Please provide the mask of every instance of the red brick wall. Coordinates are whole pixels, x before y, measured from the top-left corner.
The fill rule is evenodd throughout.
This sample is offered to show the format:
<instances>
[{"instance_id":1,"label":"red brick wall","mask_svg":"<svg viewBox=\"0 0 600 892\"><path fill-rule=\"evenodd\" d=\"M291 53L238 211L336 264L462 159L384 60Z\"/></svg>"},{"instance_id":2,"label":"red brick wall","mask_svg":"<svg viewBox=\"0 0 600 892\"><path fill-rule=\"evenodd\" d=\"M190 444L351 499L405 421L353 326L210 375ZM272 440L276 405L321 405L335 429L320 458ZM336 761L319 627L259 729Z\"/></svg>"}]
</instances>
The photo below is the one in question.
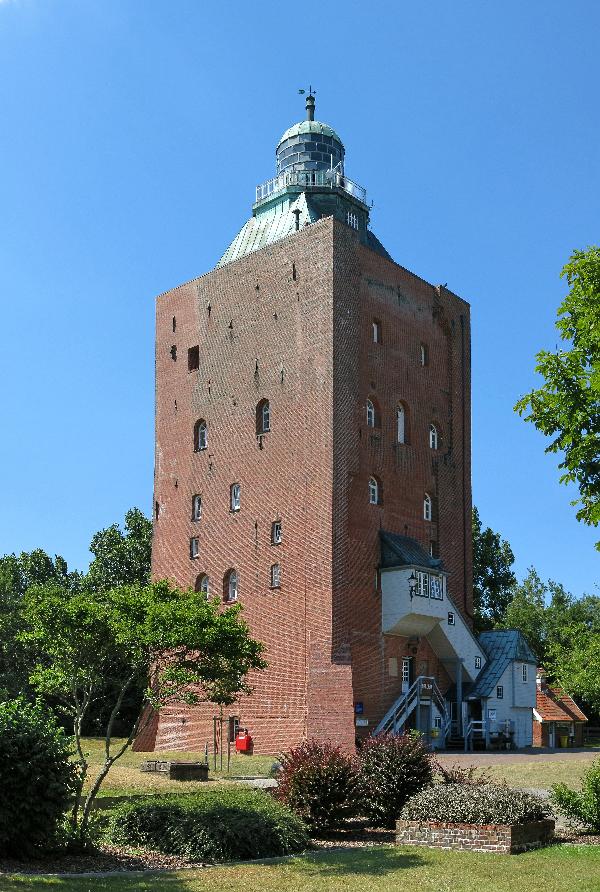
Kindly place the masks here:
<instances>
[{"instance_id":1,"label":"red brick wall","mask_svg":"<svg viewBox=\"0 0 600 892\"><path fill-rule=\"evenodd\" d=\"M450 575L450 593L469 619L471 606L469 423L469 306L443 288L439 290L361 245L352 230L329 217L264 249L160 296L157 302L155 499L160 509L154 532L153 575L190 587L202 571L211 577L211 594L222 594L222 578L230 566L238 570L240 600L253 633L265 643L269 669L252 677L254 693L232 710L254 735L256 752L278 752L306 736L334 740L349 748L354 741L353 701L363 700L371 729L398 694L401 681L389 675L389 659L410 653L446 686L448 679L425 639L417 643L381 634L381 603L375 586L379 528L415 536L427 549L434 539ZM173 708L161 711L155 741L156 749L200 750L212 736L212 706L193 709ZM258 442L255 432L255 406L263 397L270 400L272 430ZM408 406L408 443L395 444L397 402ZM378 400L382 417L381 430L367 429L365 403L369 394ZM199 417L208 423L208 450L193 452L192 428ZM383 480L383 505L368 505L367 481L372 473ZM434 522L423 521L423 493L434 496L438 509ZM229 486L241 483L241 511L229 512ZM269 589L269 568L275 561L281 563L282 589ZM200 370L188 372L187 349L200 345ZM203 495L202 521L191 522L192 494ZM442 441L436 454L429 449L429 423L435 422ZM271 521L282 520L283 543L270 545ZM372 343L371 319L381 320L383 344ZM199 537L200 558L189 560L189 537ZM428 344L429 365L420 366L420 343Z\"/></svg>"},{"instance_id":2,"label":"red brick wall","mask_svg":"<svg viewBox=\"0 0 600 892\"><path fill-rule=\"evenodd\" d=\"M554 836L555 820L545 819L520 825L480 824L411 821L399 820L396 826L396 844L401 845L408 845L509 854L516 854L548 845Z\"/></svg>"}]
</instances>

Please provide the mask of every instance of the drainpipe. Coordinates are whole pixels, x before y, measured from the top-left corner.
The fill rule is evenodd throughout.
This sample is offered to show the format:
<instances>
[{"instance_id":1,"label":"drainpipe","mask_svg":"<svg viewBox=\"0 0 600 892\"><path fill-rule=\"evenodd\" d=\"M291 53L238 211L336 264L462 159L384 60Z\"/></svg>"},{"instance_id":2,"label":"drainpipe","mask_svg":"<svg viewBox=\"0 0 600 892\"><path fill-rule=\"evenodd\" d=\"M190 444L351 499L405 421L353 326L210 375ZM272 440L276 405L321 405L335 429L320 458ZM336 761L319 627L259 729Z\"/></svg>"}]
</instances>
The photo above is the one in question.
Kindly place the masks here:
<instances>
[{"instance_id":1,"label":"drainpipe","mask_svg":"<svg viewBox=\"0 0 600 892\"><path fill-rule=\"evenodd\" d=\"M487 706L488 702L487 698L482 698L481 702L482 704L482 718L485 723L484 727L485 729L485 739L486 751L490 746L490 733L488 713L488 708Z\"/></svg>"},{"instance_id":2,"label":"drainpipe","mask_svg":"<svg viewBox=\"0 0 600 892\"><path fill-rule=\"evenodd\" d=\"M457 721L458 736L461 736L463 730L462 713L462 704L463 700L462 689L462 661L458 658L456 661L456 673Z\"/></svg>"}]
</instances>

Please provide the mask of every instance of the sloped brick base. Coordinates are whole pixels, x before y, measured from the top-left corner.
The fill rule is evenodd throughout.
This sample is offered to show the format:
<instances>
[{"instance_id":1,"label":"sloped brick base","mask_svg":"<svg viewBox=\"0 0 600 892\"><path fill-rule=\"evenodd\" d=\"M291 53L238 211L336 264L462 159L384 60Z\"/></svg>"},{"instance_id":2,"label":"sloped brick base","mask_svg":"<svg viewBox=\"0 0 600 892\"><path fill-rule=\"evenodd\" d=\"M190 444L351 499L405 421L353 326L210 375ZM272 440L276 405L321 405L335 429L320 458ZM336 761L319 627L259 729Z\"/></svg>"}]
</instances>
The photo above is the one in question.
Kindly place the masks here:
<instances>
[{"instance_id":1,"label":"sloped brick base","mask_svg":"<svg viewBox=\"0 0 600 892\"><path fill-rule=\"evenodd\" d=\"M515 854L547 845L553 839L555 822L549 819L517 825L486 825L398 820L396 826L396 845L409 845L510 854Z\"/></svg>"}]
</instances>

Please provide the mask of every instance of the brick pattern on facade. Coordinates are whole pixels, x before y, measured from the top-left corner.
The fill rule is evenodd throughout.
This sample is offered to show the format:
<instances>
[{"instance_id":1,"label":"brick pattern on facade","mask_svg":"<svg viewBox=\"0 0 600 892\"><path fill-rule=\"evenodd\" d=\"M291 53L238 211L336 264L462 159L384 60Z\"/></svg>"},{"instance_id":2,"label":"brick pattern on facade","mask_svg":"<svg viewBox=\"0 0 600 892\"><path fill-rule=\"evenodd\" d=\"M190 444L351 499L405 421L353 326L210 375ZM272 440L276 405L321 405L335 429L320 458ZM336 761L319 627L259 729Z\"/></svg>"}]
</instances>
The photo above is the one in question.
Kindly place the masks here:
<instances>
[{"instance_id":1,"label":"brick pattern on facade","mask_svg":"<svg viewBox=\"0 0 600 892\"><path fill-rule=\"evenodd\" d=\"M519 825L479 824L410 821L398 820L396 826L396 844L506 854L516 854L547 845L551 842L554 834L555 821L548 819Z\"/></svg>"},{"instance_id":2,"label":"brick pattern on facade","mask_svg":"<svg viewBox=\"0 0 600 892\"><path fill-rule=\"evenodd\" d=\"M468 623L471 619L469 305L444 288L437 288L360 244L353 229L328 217L284 239L160 296L157 301L155 510L152 577L170 579L186 589L204 572L210 576L211 596L223 597L223 577L231 567L239 573L239 597L252 633L264 643L268 669L249 678L254 692L229 710L254 737L256 752L276 753L311 737L353 748L355 737L353 703L361 700L371 730L400 692L402 679L389 669L406 655L415 660L416 674L435 674L443 691L450 679L427 642L381 635L381 600L376 584L380 528L415 537L428 550L432 541L449 571L449 590ZM173 706L161 711L154 736L138 743L136 749L199 750L212 739L214 707L208 704L191 709ZM255 409L261 399L270 400L272 430L257 438ZM200 418L208 424L208 449L194 453L192 428ZM382 415L380 428L366 428L366 399L375 397ZM396 410L401 403L407 411L407 443L396 443ZM375 474L383 483L382 505L368 504L368 479ZM231 513L228 493L233 482L241 485L241 509ZM431 523L422 518L425 491L434 499L435 513ZM270 565L281 564L281 589L270 589ZM199 370L188 371L187 350L199 345ZM192 521L192 495L202 495L202 520ZM271 545L271 523L282 521L282 545ZM440 434L439 449L429 449L429 424L434 422ZM372 319L381 321L382 344L372 343ZM199 538L199 558L190 559L190 538ZM427 344L428 365L420 365L420 344Z\"/></svg>"}]
</instances>

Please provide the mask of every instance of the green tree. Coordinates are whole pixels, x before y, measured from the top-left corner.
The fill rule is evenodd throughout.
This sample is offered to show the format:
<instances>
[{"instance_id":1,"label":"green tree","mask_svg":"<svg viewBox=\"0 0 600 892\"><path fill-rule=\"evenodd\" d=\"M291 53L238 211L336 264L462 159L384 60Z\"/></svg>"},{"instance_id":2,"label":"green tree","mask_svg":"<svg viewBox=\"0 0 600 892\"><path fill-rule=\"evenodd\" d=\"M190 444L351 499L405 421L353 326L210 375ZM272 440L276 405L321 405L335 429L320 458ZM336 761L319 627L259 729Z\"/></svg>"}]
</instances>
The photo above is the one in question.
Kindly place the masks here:
<instances>
[{"instance_id":1,"label":"green tree","mask_svg":"<svg viewBox=\"0 0 600 892\"><path fill-rule=\"evenodd\" d=\"M238 695L249 690L246 679L249 670L265 668L261 644L251 638L247 626L240 617L240 604L222 610L218 599L208 603L202 594L191 591L182 592L164 581L155 584L123 586L103 591L73 591L54 584L30 587L24 597L24 614L28 630L22 634L23 640L34 648L38 659L31 675L31 682L42 695L53 698L71 718L80 769L80 794L85 782L89 768L82 744L82 727L96 696L106 696L107 685L114 693L106 729L104 762L82 805L77 801L72 815L82 841L86 838L92 804L109 770L128 748L150 714L150 709L143 709L132 723L124 743L111 748L114 726L128 689L152 676L152 683L145 696L143 705L157 708L175 702L196 703L203 700L218 704L229 703Z\"/></svg>"},{"instance_id":2,"label":"green tree","mask_svg":"<svg viewBox=\"0 0 600 892\"><path fill-rule=\"evenodd\" d=\"M596 714L600 713L600 635L597 630L592 630L584 623L575 622L561 628L561 634L550 642L547 655L547 665L550 672L562 688L574 697L589 705Z\"/></svg>"},{"instance_id":3,"label":"green tree","mask_svg":"<svg viewBox=\"0 0 600 892\"><path fill-rule=\"evenodd\" d=\"M575 483L579 489L577 519L595 527L600 522L600 247L592 246L587 249L574 251L561 273L569 285L569 292L559 308L556 326L565 347L554 352L543 350L536 355L536 371L545 379L542 387L521 398L514 409L545 435L552 438L545 452L560 454L561 484ZM600 541L595 546L600 549Z\"/></svg>"},{"instance_id":4,"label":"green tree","mask_svg":"<svg viewBox=\"0 0 600 892\"><path fill-rule=\"evenodd\" d=\"M515 559L509 543L489 527L483 529L478 509L473 506L472 517L473 549L474 620L476 632L490 629L503 620L506 609L512 597L512 588L517 581L512 568Z\"/></svg>"},{"instance_id":5,"label":"green tree","mask_svg":"<svg viewBox=\"0 0 600 892\"><path fill-rule=\"evenodd\" d=\"M522 583L515 586L513 592L513 596L507 607L504 617L499 625L504 628L517 629L523 633L540 662L544 661L548 636L548 631L546 599L549 591L548 585L542 581L536 570L532 566Z\"/></svg>"},{"instance_id":6,"label":"green tree","mask_svg":"<svg viewBox=\"0 0 600 892\"><path fill-rule=\"evenodd\" d=\"M90 550L94 556L86 578L86 585L95 590L109 589L117 586L136 584L144 585L150 581L152 530L152 524L138 508L132 508L125 514L125 532L121 530L118 524L114 524L94 534L90 546Z\"/></svg>"}]
</instances>

